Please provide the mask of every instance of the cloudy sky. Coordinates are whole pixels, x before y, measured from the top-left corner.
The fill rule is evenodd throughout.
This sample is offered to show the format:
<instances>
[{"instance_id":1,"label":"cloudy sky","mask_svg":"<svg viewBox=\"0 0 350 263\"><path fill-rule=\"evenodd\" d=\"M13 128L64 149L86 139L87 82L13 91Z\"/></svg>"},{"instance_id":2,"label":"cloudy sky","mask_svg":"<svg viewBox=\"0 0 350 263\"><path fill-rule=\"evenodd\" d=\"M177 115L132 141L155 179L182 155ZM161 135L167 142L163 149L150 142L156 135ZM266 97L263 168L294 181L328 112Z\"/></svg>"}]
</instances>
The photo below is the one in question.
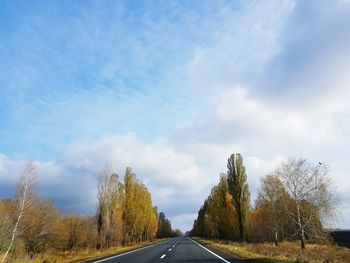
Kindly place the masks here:
<instances>
[{"instance_id":1,"label":"cloudy sky","mask_svg":"<svg viewBox=\"0 0 350 263\"><path fill-rule=\"evenodd\" d=\"M99 173L107 163L122 177L126 166L130 166L151 191L154 204L167 214L175 227L189 230L199 208L211 187L217 183L221 172L226 172L226 160L232 152L241 152L244 158L253 199L256 195L260 177L273 169L280 161L290 157L305 157L312 163L324 162L328 164L341 198L339 219L335 223L335 227L350 228L350 30L350 1L343 0L325 1L256 1L0 1L0 197L13 197L18 176L28 158L39 161L39 194L54 201L61 210L92 214L96 207L96 186Z\"/></svg>"}]
</instances>

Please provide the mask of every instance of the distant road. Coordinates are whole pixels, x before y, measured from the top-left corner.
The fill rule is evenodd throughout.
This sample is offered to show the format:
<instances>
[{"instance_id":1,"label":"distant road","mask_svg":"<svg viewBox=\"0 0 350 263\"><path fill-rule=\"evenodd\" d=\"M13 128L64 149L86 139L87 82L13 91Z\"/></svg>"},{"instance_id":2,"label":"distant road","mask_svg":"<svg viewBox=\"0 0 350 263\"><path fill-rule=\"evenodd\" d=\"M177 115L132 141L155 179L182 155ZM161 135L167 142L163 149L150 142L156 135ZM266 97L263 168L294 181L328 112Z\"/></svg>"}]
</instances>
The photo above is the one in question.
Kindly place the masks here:
<instances>
[{"instance_id":1,"label":"distant road","mask_svg":"<svg viewBox=\"0 0 350 263\"><path fill-rule=\"evenodd\" d=\"M240 263L244 261L222 254L222 252L212 251L199 244L190 238L185 236L172 239L156 244L125 253L112 256L103 259L87 261L93 263L171 263L220 263L227 262L236 263L234 262Z\"/></svg>"}]
</instances>

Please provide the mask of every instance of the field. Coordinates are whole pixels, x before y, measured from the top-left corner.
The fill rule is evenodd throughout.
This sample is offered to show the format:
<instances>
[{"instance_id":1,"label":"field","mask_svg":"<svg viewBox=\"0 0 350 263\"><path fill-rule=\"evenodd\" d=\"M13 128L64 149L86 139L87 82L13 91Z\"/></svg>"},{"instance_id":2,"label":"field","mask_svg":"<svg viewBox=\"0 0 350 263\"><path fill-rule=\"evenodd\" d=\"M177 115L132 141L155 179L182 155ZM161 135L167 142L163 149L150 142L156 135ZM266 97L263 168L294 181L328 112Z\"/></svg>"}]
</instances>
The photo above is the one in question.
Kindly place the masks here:
<instances>
[{"instance_id":1,"label":"field","mask_svg":"<svg viewBox=\"0 0 350 263\"><path fill-rule=\"evenodd\" d=\"M306 249L302 251L298 242L282 242L277 247L270 243L247 243L243 244L225 241L216 241L200 238L196 238L196 240L209 247L223 251L227 253L247 260L250 262L304 262L316 263L317 262L350 262L350 249L337 246L331 246L315 244L308 244Z\"/></svg>"},{"instance_id":2,"label":"field","mask_svg":"<svg viewBox=\"0 0 350 263\"><path fill-rule=\"evenodd\" d=\"M338 245L338 246L342 246L345 247L350 248L350 230L335 230L337 231L332 231L330 234L332 237L334 241L334 243Z\"/></svg>"}]
</instances>

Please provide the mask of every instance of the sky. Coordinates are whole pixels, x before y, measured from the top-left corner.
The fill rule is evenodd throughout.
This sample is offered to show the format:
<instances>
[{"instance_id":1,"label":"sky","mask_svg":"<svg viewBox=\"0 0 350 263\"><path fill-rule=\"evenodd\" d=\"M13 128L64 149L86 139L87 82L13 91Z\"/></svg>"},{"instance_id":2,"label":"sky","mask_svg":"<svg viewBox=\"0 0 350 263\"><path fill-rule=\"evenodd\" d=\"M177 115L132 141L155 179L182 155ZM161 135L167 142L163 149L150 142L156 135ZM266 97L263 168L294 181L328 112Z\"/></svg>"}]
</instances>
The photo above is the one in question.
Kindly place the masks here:
<instances>
[{"instance_id":1,"label":"sky","mask_svg":"<svg viewBox=\"0 0 350 263\"><path fill-rule=\"evenodd\" d=\"M266 1L10 1L0 1L0 197L13 197L17 180L27 161L32 158L38 162L39 179L37 190L41 197L52 200L63 212L75 211L85 214L93 214L96 209L97 177L107 164L122 177L127 166L131 166L139 179L146 184L152 195L153 203L171 219L173 227L186 231L190 229L200 207L214 185L218 182L220 173L226 172L227 159L231 153L241 152L246 166L253 205L259 188L260 178L271 171L282 161L290 157L305 158L312 164L327 163L340 197L339 216L333 223L333 227L350 228L350 30L350 1L344 0L299 1L295 0Z\"/></svg>"}]
</instances>

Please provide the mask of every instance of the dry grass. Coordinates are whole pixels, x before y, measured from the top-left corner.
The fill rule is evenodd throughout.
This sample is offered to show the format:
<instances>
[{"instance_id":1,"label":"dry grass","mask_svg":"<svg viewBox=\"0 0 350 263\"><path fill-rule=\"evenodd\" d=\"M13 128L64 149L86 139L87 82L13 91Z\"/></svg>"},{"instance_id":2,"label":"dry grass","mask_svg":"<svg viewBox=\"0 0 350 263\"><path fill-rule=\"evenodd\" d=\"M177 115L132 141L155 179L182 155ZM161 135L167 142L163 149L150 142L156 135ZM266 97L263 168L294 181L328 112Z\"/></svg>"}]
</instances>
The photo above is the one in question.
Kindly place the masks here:
<instances>
[{"instance_id":1,"label":"dry grass","mask_svg":"<svg viewBox=\"0 0 350 263\"><path fill-rule=\"evenodd\" d=\"M335 246L331 246L315 244L308 244L305 250L302 251L298 242L282 242L277 247L271 243L243 244L224 241L214 241L206 239L195 238L200 242L210 247L216 248L229 254L237 256L254 262L299 262L297 263L306 262L312 263L317 262L350 262L350 249Z\"/></svg>"},{"instance_id":2,"label":"dry grass","mask_svg":"<svg viewBox=\"0 0 350 263\"><path fill-rule=\"evenodd\" d=\"M158 239L151 242L146 242L130 246L122 247L118 247L106 249L101 251L94 249L89 249L77 251L66 252L62 252L53 250L49 251L43 255L39 255L32 259L31 260L28 256L24 256L13 259L10 258L6 263L73 263L80 262L86 260L103 257L115 254L130 251L142 247L160 242L166 239ZM2 256L0 253L0 259Z\"/></svg>"}]
</instances>

